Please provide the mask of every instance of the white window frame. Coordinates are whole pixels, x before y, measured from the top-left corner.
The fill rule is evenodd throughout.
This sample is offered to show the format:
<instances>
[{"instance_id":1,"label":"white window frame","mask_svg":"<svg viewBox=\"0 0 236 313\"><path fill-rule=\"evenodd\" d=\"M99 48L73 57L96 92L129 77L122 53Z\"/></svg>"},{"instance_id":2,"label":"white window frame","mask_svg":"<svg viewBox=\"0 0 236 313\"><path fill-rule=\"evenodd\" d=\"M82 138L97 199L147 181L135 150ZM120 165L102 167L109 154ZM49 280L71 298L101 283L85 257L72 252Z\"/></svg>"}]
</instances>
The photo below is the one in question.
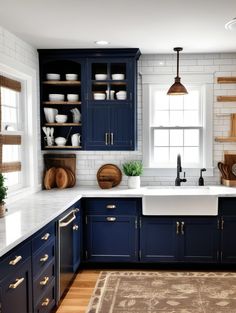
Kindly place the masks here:
<instances>
[{"instance_id":1,"label":"white window frame","mask_svg":"<svg viewBox=\"0 0 236 313\"><path fill-rule=\"evenodd\" d=\"M196 74L190 75L185 75L181 75L182 81L186 87L191 86L195 86L201 89L202 121L202 134L201 139L202 141L201 162L200 166L194 166L190 164L183 168L185 169L188 175L197 176L199 175L199 168L204 167L207 169L206 176L213 176L213 112L212 114L213 107L213 85L214 79L213 75L207 74ZM175 176L176 174L176 165L162 167L152 163L153 132L151 122L151 105L152 89L156 87L167 86L167 89L173 82L173 75L142 75L142 87L143 119L143 161L146 175L154 176L152 175Z\"/></svg>"},{"instance_id":2,"label":"white window frame","mask_svg":"<svg viewBox=\"0 0 236 313\"><path fill-rule=\"evenodd\" d=\"M8 195L6 201L8 203L14 201L34 192L41 190L41 185L39 181L38 147L38 113L39 109L36 89L38 85L37 82L37 74L36 70L13 60L5 56L1 56L0 71L2 75L20 81L22 85L21 97L20 101L24 107L23 112L24 116L22 117L24 122L24 133L22 137L22 144L24 148L22 159L22 179L20 185L15 188L10 188L8 191ZM10 132L1 132L6 134L10 134Z\"/></svg>"}]
</instances>

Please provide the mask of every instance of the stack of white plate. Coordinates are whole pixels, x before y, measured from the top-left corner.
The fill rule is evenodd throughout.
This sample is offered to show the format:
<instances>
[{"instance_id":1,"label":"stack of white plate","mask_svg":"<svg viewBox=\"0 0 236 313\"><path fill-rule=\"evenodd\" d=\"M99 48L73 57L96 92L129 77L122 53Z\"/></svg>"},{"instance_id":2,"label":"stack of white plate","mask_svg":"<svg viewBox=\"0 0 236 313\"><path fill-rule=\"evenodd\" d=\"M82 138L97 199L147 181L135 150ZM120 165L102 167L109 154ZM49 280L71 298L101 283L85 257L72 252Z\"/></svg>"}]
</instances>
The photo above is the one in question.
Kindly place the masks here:
<instances>
[{"instance_id":1,"label":"stack of white plate","mask_svg":"<svg viewBox=\"0 0 236 313\"><path fill-rule=\"evenodd\" d=\"M67 94L67 100L70 101L78 101L79 99L79 94Z\"/></svg>"},{"instance_id":2,"label":"stack of white plate","mask_svg":"<svg viewBox=\"0 0 236 313\"><path fill-rule=\"evenodd\" d=\"M107 78L107 74L95 74L95 79L98 80L106 80Z\"/></svg>"},{"instance_id":3,"label":"stack of white plate","mask_svg":"<svg viewBox=\"0 0 236 313\"><path fill-rule=\"evenodd\" d=\"M50 73L46 74L46 76L47 80L58 81L60 80L60 74L53 73Z\"/></svg>"},{"instance_id":4,"label":"stack of white plate","mask_svg":"<svg viewBox=\"0 0 236 313\"><path fill-rule=\"evenodd\" d=\"M66 74L65 76L67 81L74 81L78 80L78 75L76 74Z\"/></svg>"},{"instance_id":5,"label":"stack of white plate","mask_svg":"<svg viewBox=\"0 0 236 313\"><path fill-rule=\"evenodd\" d=\"M49 94L49 101L64 101L65 97L64 94Z\"/></svg>"},{"instance_id":6,"label":"stack of white plate","mask_svg":"<svg viewBox=\"0 0 236 313\"><path fill-rule=\"evenodd\" d=\"M125 76L124 74L112 74L112 80L124 80Z\"/></svg>"},{"instance_id":7,"label":"stack of white plate","mask_svg":"<svg viewBox=\"0 0 236 313\"><path fill-rule=\"evenodd\" d=\"M105 100L106 95L103 93L94 93L94 100Z\"/></svg>"},{"instance_id":8,"label":"stack of white plate","mask_svg":"<svg viewBox=\"0 0 236 313\"><path fill-rule=\"evenodd\" d=\"M120 91L116 93L116 98L119 100L126 100L127 98L127 92L125 91Z\"/></svg>"}]
</instances>

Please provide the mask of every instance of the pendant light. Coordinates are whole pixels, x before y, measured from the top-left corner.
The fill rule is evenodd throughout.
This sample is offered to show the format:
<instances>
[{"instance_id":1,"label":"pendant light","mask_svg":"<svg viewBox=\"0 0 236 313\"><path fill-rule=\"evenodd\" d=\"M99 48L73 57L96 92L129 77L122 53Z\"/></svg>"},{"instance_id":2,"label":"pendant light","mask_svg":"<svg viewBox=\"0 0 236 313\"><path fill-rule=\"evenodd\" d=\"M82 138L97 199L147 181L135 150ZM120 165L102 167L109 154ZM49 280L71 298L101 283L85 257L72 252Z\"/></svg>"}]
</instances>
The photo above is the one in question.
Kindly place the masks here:
<instances>
[{"instance_id":1,"label":"pendant light","mask_svg":"<svg viewBox=\"0 0 236 313\"><path fill-rule=\"evenodd\" d=\"M179 76L179 52L183 50L184 49L180 47L176 47L176 48L172 49L177 52L177 76L175 78L175 82L169 89L167 93L167 95L183 95L188 94L188 93L185 87L181 83L181 78Z\"/></svg>"}]
</instances>

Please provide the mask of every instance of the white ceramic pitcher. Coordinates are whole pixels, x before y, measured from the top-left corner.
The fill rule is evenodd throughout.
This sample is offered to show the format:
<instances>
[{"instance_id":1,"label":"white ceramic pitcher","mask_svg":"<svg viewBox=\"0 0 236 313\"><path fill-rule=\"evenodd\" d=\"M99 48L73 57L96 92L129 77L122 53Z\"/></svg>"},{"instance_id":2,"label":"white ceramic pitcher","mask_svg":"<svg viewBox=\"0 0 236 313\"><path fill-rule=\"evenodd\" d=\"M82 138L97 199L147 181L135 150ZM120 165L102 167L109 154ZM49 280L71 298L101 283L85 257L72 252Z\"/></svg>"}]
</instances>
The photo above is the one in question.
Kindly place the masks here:
<instances>
[{"instance_id":1,"label":"white ceramic pitcher","mask_svg":"<svg viewBox=\"0 0 236 313\"><path fill-rule=\"evenodd\" d=\"M78 133L76 133L72 135L71 138L72 146L79 146L80 144L80 139L81 135Z\"/></svg>"}]
</instances>

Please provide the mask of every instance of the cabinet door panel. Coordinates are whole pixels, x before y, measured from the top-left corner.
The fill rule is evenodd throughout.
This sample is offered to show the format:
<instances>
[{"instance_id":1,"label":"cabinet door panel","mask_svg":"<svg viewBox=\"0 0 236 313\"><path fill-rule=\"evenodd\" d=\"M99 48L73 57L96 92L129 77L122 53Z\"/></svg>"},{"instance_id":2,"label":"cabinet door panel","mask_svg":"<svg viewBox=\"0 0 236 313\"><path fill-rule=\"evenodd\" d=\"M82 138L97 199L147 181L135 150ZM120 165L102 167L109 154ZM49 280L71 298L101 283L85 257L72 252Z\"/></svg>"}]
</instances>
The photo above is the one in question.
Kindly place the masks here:
<instances>
[{"instance_id":1,"label":"cabinet door panel","mask_svg":"<svg viewBox=\"0 0 236 313\"><path fill-rule=\"evenodd\" d=\"M94 105L90 104L88 105L87 114L87 122L86 129L87 127L86 149L89 150L94 150L98 149L103 150L107 150L109 146L107 144L106 146L106 141L105 134L110 132L109 131L109 111L106 104L98 104Z\"/></svg>"},{"instance_id":2,"label":"cabinet door panel","mask_svg":"<svg viewBox=\"0 0 236 313\"><path fill-rule=\"evenodd\" d=\"M110 109L110 133L113 138L111 139L112 143L110 149L118 150L128 150L134 148L134 119L132 106L133 106L131 102L124 102L121 100L119 104L114 104Z\"/></svg>"},{"instance_id":3,"label":"cabinet door panel","mask_svg":"<svg viewBox=\"0 0 236 313\"><path fill-rule=\"evenodd\" d=\"M73 269L74 273L78 268L81 260L81 229L80 216L79 211L76 215L76 218L73 223Z\"/></svg>"},{"instance_id":4,"label":"cabinet door panel","mask_svg":"<svg viewBox=\"0 0 236 313\"><path fill-rule=\"evenodd\" d=\"M224 263L236 263L236 245L235 241L236 235L236 216L231 216L222 216L222 224L221 224L223 229L221 231L221 261Z\"/></svg>"},{"instance_id":5,"label":"cabinet door panel","mask_svg":"<svg viewBox=\"0 0 236 313\"><path fill-rule=\"evenodd\" d=\"M18 272L11 276L6 278L2 284L2 308L1 312L8 313L27 313L32 312L32 292L31 275L31 271L30 269L31 265L31 261L29 260L24 263L24 264L19 270Z\"/></svg>"},{"instance_id":6,"label":"cabinet door panel","mask_svg":"<svg viewBox=\"0 0 236 313\"><path fill-rule=\"evenodd\" d=\"M202 218L194 217L192 218L188 218L180 219L181 233L181 241L180 248L181 250L180 255L181 261L187 262L202 262L206 263L211 262L216 262L217 258L217 218Z\"/></svg>"},{"instance_id":7,"label":"cabinet door panel","mask_svg":"<svg viewBox=\"0 0 236 313\"><path fill-rule=\"evenodd\" d=\"M127 262L136 260L137 256L137 238L136 217L130 216L93 216L88 216L87 242L88 254L89 260L94 261L100 261L104 262L111 261L125 261Z\"/></svg>"},{"instance_id":8,"label":"cabinet door panel","mask_svg":"<svg viewBox=\"0 0 236 313\"><path fill-rule=\"evenodd\" d=\"M176 226L175 219L171 218L164 218L146 217L142 219L142 224L140 236L141 236L141 261L150 262L172 262L177 261L177 241Z\"/></svg>"}]
</instances>

